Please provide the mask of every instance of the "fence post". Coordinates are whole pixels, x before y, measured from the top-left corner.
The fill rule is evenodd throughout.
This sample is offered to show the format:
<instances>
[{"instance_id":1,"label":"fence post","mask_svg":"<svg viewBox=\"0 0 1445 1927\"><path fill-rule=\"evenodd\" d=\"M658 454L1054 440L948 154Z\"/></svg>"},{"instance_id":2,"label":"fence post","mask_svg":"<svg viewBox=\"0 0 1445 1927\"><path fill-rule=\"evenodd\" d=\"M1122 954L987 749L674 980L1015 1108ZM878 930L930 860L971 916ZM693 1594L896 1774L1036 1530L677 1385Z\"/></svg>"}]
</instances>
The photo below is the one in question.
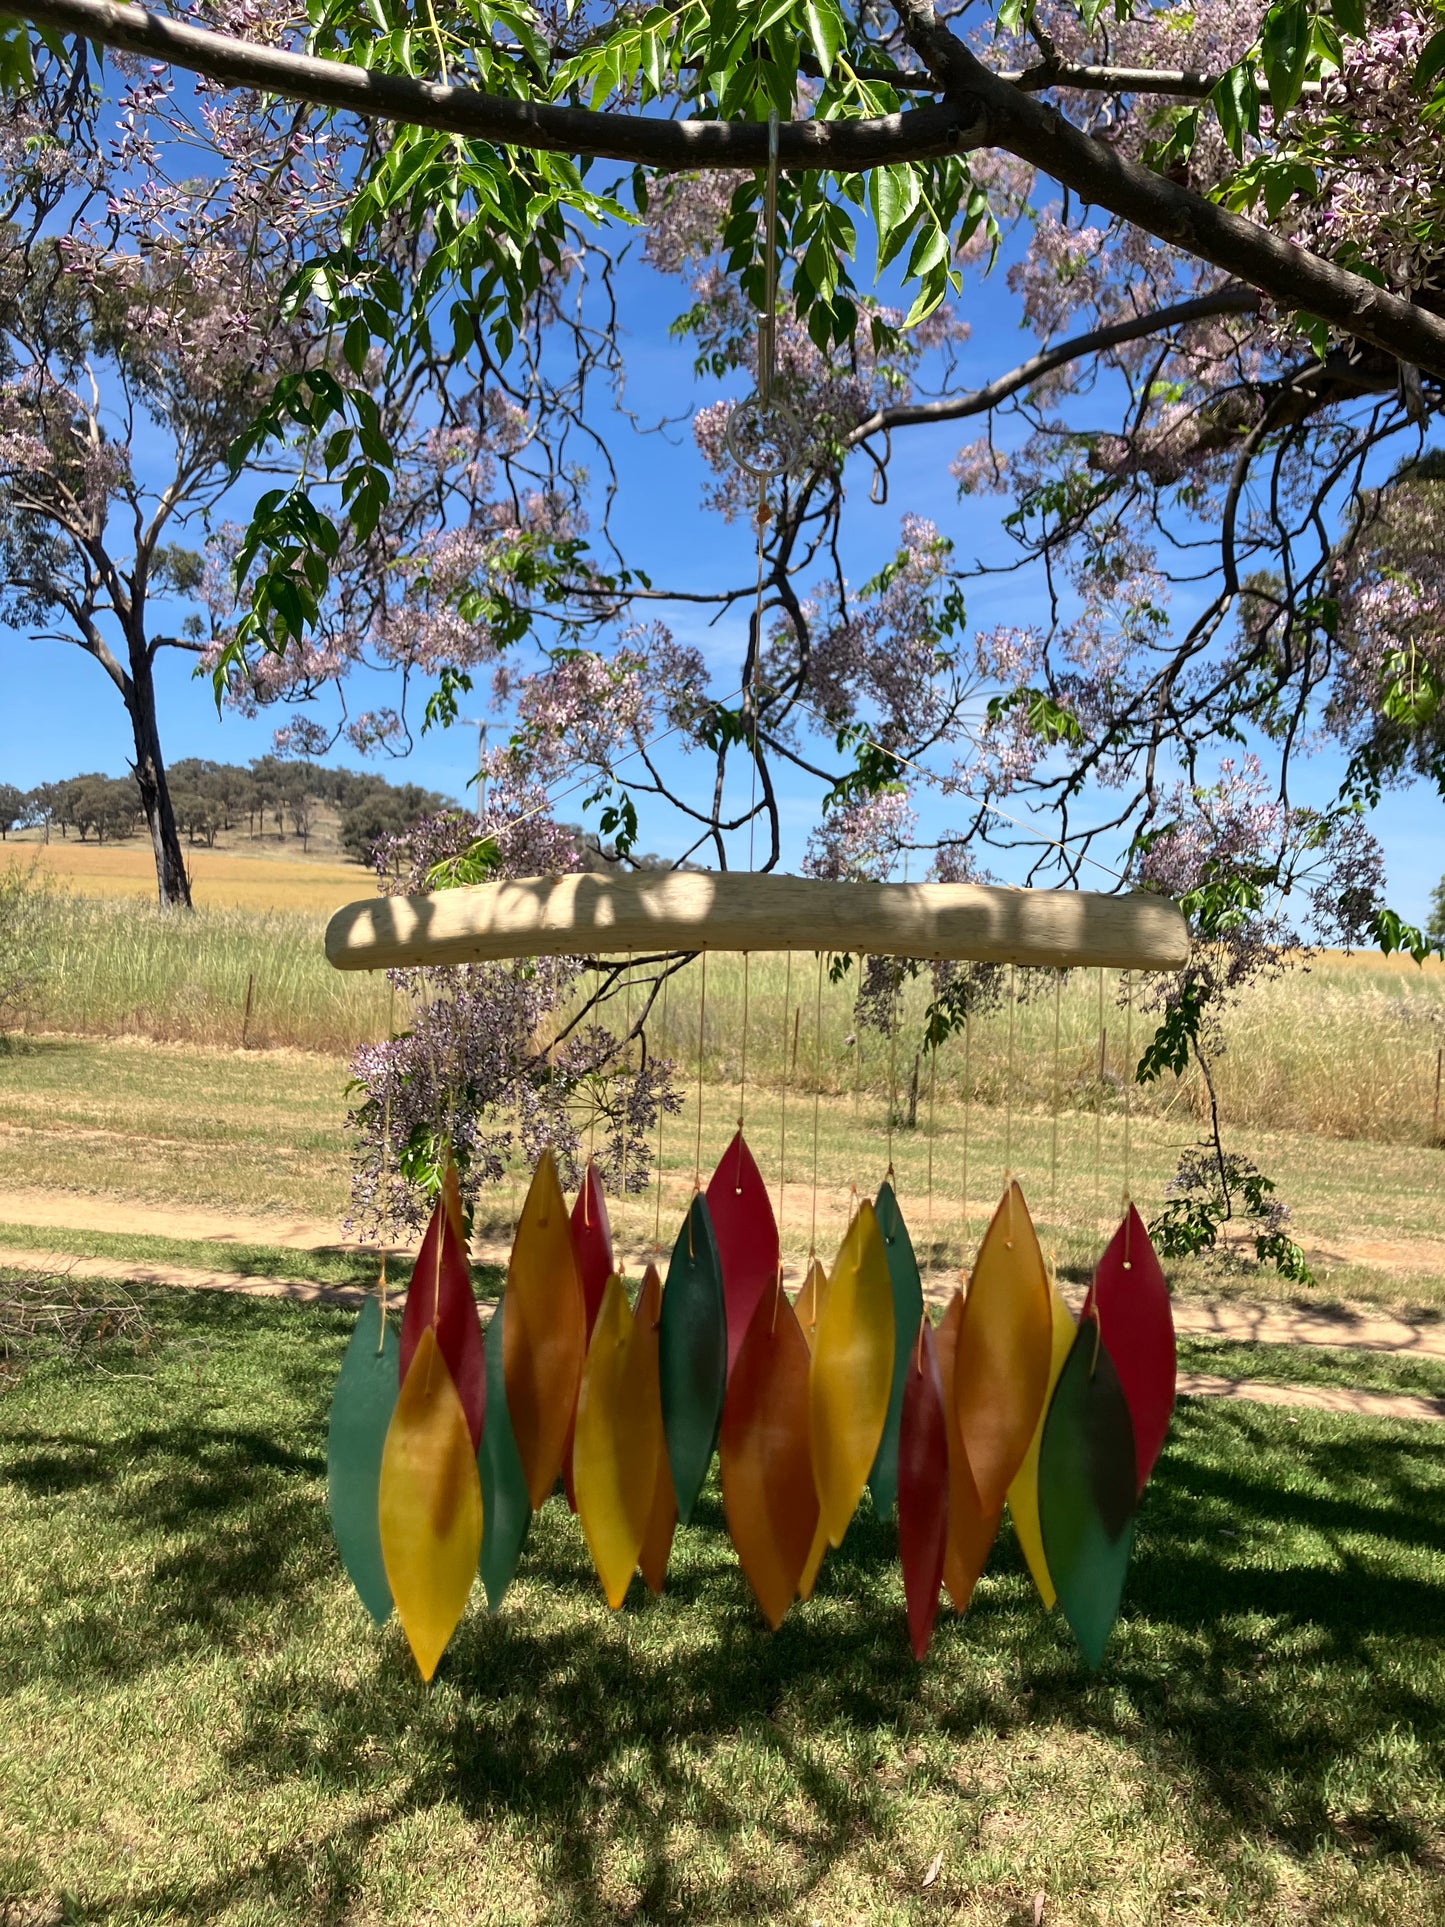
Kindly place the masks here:
<instances>
[{"instance_id":1,"label":"fence post","mask_svg":"<svg viewBox=\"0 0 1445 1927\"><path fill-rule=\"evenodd\" d=\"M254 973L248 973L248 978L245 999L241 1040L241 1046L243 1050L249 1048L248 1037L249 1024L252 1008L254 981Z\"/></svg>"},{"instance_id":2,"label":"fence post","mask_svg":"<svg viewBox=\"0 0 1445 1927\"><path fill-rule=\"evenodd\" d=\"M1437 1144L1440 1139L1440 1120L1442 1081L1442 1068L1445 1068L1445 1047L1439 1047L1437 1053L1434 1092L1432 1128L1432 1135Z\"/></svg>"}]
</instances>

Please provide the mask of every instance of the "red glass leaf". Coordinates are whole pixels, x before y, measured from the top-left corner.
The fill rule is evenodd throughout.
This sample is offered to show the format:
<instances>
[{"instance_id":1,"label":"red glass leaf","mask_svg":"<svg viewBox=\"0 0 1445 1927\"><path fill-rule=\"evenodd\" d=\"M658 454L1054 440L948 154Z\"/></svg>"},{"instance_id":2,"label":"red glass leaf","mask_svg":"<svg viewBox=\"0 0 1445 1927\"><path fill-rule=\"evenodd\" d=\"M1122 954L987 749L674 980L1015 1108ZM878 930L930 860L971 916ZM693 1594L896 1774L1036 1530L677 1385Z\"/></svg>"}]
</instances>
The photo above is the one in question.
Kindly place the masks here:
<instances>
[{"instance_id":1,"label":"red glass leaf","mask_svg":"<svg viewBox=\"0 0 1445 1927\"><path fill-rule=\"evenodd\" d=\"M481 1439L485 1406L485 1362L482 1334L473 1290L455 1168L449 1165L443 1181L442 1191L427 1228L408 1290L399 1341L399 1383L403 1385L423 1331L432 1329L462 1406L475 1454Z\"/></svg>"},{"instance_id":2,"label":"red glass leaf","mask_svg":"<svg viewBox=\"0 0 1445 1927\"><path fill-rule=\"evenodd\" d=\"M933 1328L925 1314L908 1360L901 1405L897 1491L899 1543L911 1642L915 1658L921 1661L928 1651L936 1618L948 1539L949 1462L946 1412Z\"/></svg>"},{"instance_id":3,"label":"red glass leaf","mask_svg":"<svg viewBox=\"0 0 1445 1927\"><path fill-rule=\"evenodd\" d=\"M706 1197L721 1260L728 1341L728 1374L730 1379L758 1302L777 1281L780 1255L779 1236L768 1190L740 1130L730 1142L707 1188Z\"/></svg>"},{"instance_id":4,"label":"red glass leaf","mask_svg":"<svg viewBox=\"0 0 1445 1927\"><path fill-rule=\"evenodd\" d=\"M1101 1334L1122 1388L1134 1429L1137 1491L1141 1493L1165 1441L1175 1400L1177 1371L1175 1335L1168 1287L1141 1218L1132 1204L1101 1258L1085 1304L1083 1319L1097 1314Z\"/></svg>"},{"instance_id":5,"label":"red glass leaf","mask_svg":"<svg viewBox=\"0 0 1445 1927\"><path fill-rule=\"evenodd\" d=\"M998 1532L1002 1508L985 1509L968 1465L954 1394L956 1354L964 1307L963 1293L956 1289L935 1332L935 1347L945 1402L949 1483L948 1526L943 1578L957 1612L965 1611Z\"/></svg>"},{"instance_id":6,"label":"red glass leaf","mask_svg":"<svg viewBox=\"0 0 1445 1927\"><path fill-rule=\"evenodd\" d=\"M819 1513L811 1462L809 1406L810 1355L792 1306L780 1288L759 1300L739 1351L725 1406L720 1441L721 1483L728 1524L743 1571L770 1625L775 1631L792 1603L812 1544Z\"/></svg>"},{"instance_id":7,"label":"red glass leaf","mask_svg":"<svg viewBox=\"0 0 1445 1927\"><path fill-rule=\"evenodd\" d=\"M570 1231L585 1302L587 1335L590 1339L608 1279L615 1270L609 1219L604 1191L595 1165L590 1158L586 1165L581 1186L570 1216Z\"/></svg>"}]
</instances>

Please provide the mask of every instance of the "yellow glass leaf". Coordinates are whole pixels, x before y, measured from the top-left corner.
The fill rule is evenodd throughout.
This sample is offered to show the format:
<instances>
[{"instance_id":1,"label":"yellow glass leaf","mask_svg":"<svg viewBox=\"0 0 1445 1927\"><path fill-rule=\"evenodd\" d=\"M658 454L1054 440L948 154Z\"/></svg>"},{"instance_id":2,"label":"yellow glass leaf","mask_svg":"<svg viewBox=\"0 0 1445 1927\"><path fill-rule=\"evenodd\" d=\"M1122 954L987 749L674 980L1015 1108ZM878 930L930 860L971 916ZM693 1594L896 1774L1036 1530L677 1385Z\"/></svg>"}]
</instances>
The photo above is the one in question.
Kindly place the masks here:
<instances>
[{"instance_id":1,"label":"yellow glass leaf","mask_svg":"<svg viewBox=\"0 0 1445 1927\"><path fill-rule=\"evenodd\" d=\"M1057 1592L1048 1569L1040 1525L1038 1486L1039 1453L1050 1399L1075 1338L1077 1328L1074 1317L1056 1285L1051 1285L1052 1353L1046 1393L1035 1430L1021 1468L1008 1489L1008 1502L1015 1533L1045 1608L1053 1608Z\"/></svg>"},{"instance_id":2,"label":"yellow glass leaf","mask_svg":"<svg viewBox=\"0 0 1445 1927\"><path fill-rule=\"evenodd\" d=\"M382 1557L395 1606L423 1679L430 1680L464 1610L478 1566L482 1534L482 1504L476 1459L463 1406L431 1326L422 1332L396 1404L383 1451L378 1500Z\"/></svg>"},{"instance_id":3,"label":"yellow glass leaf","mask_svg":"<svg viewBox=\"0 0 1445 1927\"><path fill-rule=\"evenodd\" d=\"M798 1598L805 1602L812 1597L823 1558L829 1545L820 1514L819 1522L799 1581Z\"/></svg>"},{"instance_id":4,"label":"yellow glass leaf","mask_svg":"<svg viewBox=\"0 0 1445 1927\"><path fill-rule=\"evenodd\" d=\"M892 1381L895 1334L893 1300L884 1244L872 1204L864 1201L845 1235L815 1329L809 1384L810 1433L822 1528L830 1545L840 1545L874 1462L886 1417Z\"/></svg>"},{"instance_id":5,"label":"yellow glass leaf","mask_svg":"<svg viewBox=\"0 0 1445 1927\"><path fill-rule=\"evenodd\" d=\"M828 1291L828 1272L815 1255L810 1262L803 1286L795 1303L795 1310L801 1330L811 1353L816 1335L816 1326ZM798 1596L803 1602L811 1598L827 1545L826 1533L820 1517L799 1584Z\"/></svg>"},{"instance_id":6,"label":"yellow glass leaf","mask_svg":"<svg viewBox=\"0 0 1445 1927\"><path fill-rule=\"evenodd\" d=\"M816 1335L816 1327L828 1290L828 1273L815 1255L810 1261L804 1283L795 1302L794 1307L800 1328L811 1353Z\"/></svg>"},{"instance_id":7,"label":"yellow glass leaf","mask_svg":"<svg viewBox=\"0 0 1445 1927\"><path fill-rule=\"evenodd\" d=\"M657 1476L656 1452L660 1433L660 1400L656 1382L656 1336L635 1321L621 1281L615 1274L607 1281L589 1347L578 1399L572 1470L578 1515L610 1607L620 1607L638 1562L652 1509Z\"/></svg>"},{"instance_id":8,"label":"yellow glass leaf","mask_svg":"<svg viewBox=\"0 0 1445 1927\"><path fill-rule=\"evenodd\" d=\"M1017 1183L1011 1181L988 1229L972 1273L958 1337L954 1384L957 1417L967 1458L984 1515L1000 1512L1010 1484L1020 1469L1044 1408L1052 1349L1051 1288L1027 1206Z\"/></svg>"},{"instance_id":9,"label":"yellow glass leaf","mask_svg":"<svg viewBox=\"0 0 1445 1927\"><path fill-rule=\"evenodd\" d=\"M532 1510L541 1508L560 1475L566 1438L573 1419L587 1343L585 1306L567 1210L551 1149L540 1157L518 1224L508 1269L503 1345L507 1406Z\"/></svg>"}]
</instances>

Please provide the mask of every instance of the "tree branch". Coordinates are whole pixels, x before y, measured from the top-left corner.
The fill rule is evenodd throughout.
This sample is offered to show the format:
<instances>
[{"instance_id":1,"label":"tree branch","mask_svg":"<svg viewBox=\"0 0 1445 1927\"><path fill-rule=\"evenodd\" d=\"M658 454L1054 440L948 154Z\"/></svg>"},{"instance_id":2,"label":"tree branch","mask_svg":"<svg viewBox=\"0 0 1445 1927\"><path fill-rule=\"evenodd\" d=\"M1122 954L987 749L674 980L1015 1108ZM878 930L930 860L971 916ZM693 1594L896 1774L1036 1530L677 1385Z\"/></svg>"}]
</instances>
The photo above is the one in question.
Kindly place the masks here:
<instances>
[{"instance_id":1,"label":"tree branch","mask_svg":"<svg viewBox=\"0 0 1445 1927\"><path fill-rule=\"evenodd\" d=\"M878 432L900 427L956 420L987 411L1057 368L1078 359L1194 321L1228 313L1252 313L1258 306L1258 293L1246 286L1232 284L1215 292L1087 332L1043 351L981 388L927 402L881 408L850 433L850 445Z\"/></svg>"},{"instance_id":2,"label":"tree branch","mask_svg":"<svg viewBox=\"0 0 1445 1927\"><path fill-rule=\"evenodd\" d=\"M178 22L120 0L28 0L25 19L206 75L227 85L253 89L378 120L404 122L498 145L638 163L671 171L759 168L768 164L768 132L765 122L671 120L558 106L389 74L267 46ZM969 107L930 105L877 119L791 122L780 129L779 160L785 169L859 172L884 164L943 156L971 147Z\"/></svg>"},{"instance_id":3,"label":"tree branch","mask_svg":"<svg viewBox=\"0 0 1445 1927\"><path fill-rule=\"evenodd\" d=\"M1010 152L1093 204L1259 289L1288 311L1309 313L1411 365L1445 377L1445 321L1127 158L987 69L936 16L931 0L897 0L906 36L947 97L943 102L872 120L788 122L781 130L779 157L783 168L859 172L987 146ZM202 73L222 82L380 119L408 122L491 143L634 162L664 170L755 169L767 161L765 124L660 119L527 102L348 66L190 27L117 0L28 0L23 13L33 21Z\"/></svg>"},{"instance_id":4,"label":"tree branch","mask_svg":"<svg viewBox=\"0 0 1445 1927\"><path fill-rule=\"evenodd\" d=\"M1232 213L1190 189L1125 157L1108 143L1086 135L1058 114L992 74L936 16L931 0L896 0L907 40L935 76L948 100L982 108L983 132L974 144L1002 148L1093 204L1256 287L1289 310L1315 315L1342 332L1369 341L1400 360L1445 377L1445 321L1253 222Z\"/></svg>"}]
</instances>

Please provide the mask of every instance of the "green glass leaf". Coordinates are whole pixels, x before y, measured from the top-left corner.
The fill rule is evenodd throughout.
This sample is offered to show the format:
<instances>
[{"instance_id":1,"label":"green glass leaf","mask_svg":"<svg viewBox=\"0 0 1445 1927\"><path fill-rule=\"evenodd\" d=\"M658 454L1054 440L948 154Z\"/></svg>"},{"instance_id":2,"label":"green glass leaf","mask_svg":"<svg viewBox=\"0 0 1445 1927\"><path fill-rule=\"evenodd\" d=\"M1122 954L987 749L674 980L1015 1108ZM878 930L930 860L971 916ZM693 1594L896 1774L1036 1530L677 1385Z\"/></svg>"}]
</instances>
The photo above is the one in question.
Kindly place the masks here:
<instances>
[{"instance_id":1,"label":"green glass leaf","mask_svg":"<svg viewBox=\"0 0 1445 1927\"><path fill-rule=\"evenodd\" d=\"M880 1517L887 1517L897 1500L900 1427L906 1375L913 1362L923 1308L921 1280L913 1247L892 1186L885 1180L879 1191L875 1209L883 1239L893 1303L895 1337L890 1395L883 1433L869 1478L874 1505Z\"/></svg>"},{"instance_id":2,"label":"green glass leaf","mask_svg":"<svg viewBox=\"0 0 1445 1927\"><path fill-rule=\"evenodd\" d=\"M1047 1565L1066 1618L1089 1667L1097 1671L1118 1613L1131 1546L1137 1487L1134 1435L1128 1405L1115 1369L1092 1317L1081 1325L1059 1377L1045 1423L1039 1457L1038 1490L1040 1526Z\"/></svg>"},{"instance_id":3,"label":"green glass leaf","mask_svg":"<svg viewBox=\"0 0 1445 1927\"><path fill-rule=\"evenodd\" d=\"M659 1370L664 1430L680 1522L688 1522L718 1441L726 1383L728 1350L721 1263L711 1217L704 1195L696 1194L673 1250L662 1302L659 1336Z\"/></svg>"},{"instance_id":4,"label":"green glass leaf","mask_svg":"<svg viewBox=\"0 0 1445 1927\"><path fill-rule=\"evenodd\" d=\"M382 1454L398 1394L399 1344L395 1328L383 1323L380 1302L372 1296L360 1311L336 1384L330 1412L327 1457L329 1514L342 1562L364 1606L379 1626L392 1612L392 1597L382 1558L378 1507Z\"/></svg>"},{"instance_id":5,"label":"green glass leaf","mask_svg":"<svg viewBox=\"0 0 1445 1927\"><path fill-rule=\"evenodd\" d=\"M497 1612L514 1575L532 1520L527 1487L507 1408L502 1333L505 1299L496 1308L485 1338L486 1393L484 1425L477 1459L483 1502L483 1533L479 1567L490 1613Z\"/></svg>"}]
</instances>

